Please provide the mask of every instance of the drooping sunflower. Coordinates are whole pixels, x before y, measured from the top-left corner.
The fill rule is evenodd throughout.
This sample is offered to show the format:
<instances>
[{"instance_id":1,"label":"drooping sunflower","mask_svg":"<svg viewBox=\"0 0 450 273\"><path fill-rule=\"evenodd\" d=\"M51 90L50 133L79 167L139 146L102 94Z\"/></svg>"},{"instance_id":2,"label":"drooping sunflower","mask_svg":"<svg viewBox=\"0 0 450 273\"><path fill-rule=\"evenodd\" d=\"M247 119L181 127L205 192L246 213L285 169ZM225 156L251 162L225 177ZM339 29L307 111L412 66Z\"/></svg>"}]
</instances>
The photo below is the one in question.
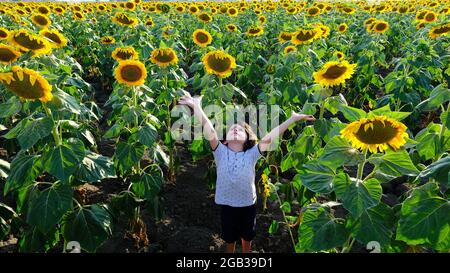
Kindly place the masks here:
<instances>
[{"instance_id":1,"label":"drooping sunflower","mask_svg":"<svg viewBox=\"0 0 450 273\"><path fill-rule=\"evenodd\" d=\"M347 139L355 148L364 150L366 149L375 154L378 150L381 152L387 150L389 145L392 149L396 150L403 146L408 138L408 134L406 133L407 127L402 123L394 119L384 116L375 116L371 118L363 118L357 121L352 122L340 131L341 137Z\"/></svg>"},{"instance_id":2,"label":"drooping sunflower","mask_svg":"<svg viewBox=\"0 0 450 273\"><path fill-rule=\"evenodd\" d=\"M297 50L298 49L294 46L291 45L284 48L284 54L288 54L292 52L296 52Z\"/></svg>"},{"instance_id":3,"label":"drooping sunflower","mask_svg":"<svg viewBox=\"0 0 450 273\"><path fill-rule=\"evenodd\" d=\"M124 84L130 86L138 86L144 84L145 80L147 76L147 71L143 63L137 60L124 60L120 61L114 72L114 76L119 83Z\"/></svg>"},{"instance_id":4,"label":"drooping sunflower","mask_svg":"<svg viewBox=\"0 0 450 273\"><path fill-rule=\"evenodd\" d=\"M246 34L251 37L261 36L264 32L264 29L260 26L250 26L247 30Z\"/></svg>"},{"instance_id":5,"label":"drooping sunflower","mask_svg":"<svg viewBox=\"0 0 450 273\"><path fill-rule=\"evenodd\" d=\"M235 32L237 30L237 26L233 24L227 24L226 27L227 31L231 32Z\"/></svg>"},{"instance_id":6,"label":"drooping sunflower","mask_svg":"<svg viewBox=\"0 0 450 273\"><path fill-rule=\"evenodd\" d=\"M30 69L24 68L17 66L13 66L10 72L6 72L0 73L0 82L8 88L11 91L21 98L26 99L34 100L38 99L43 102L51 101L53 97L51 92L52 88L48 81L35 71Z\"/></svg>"},{"instance_id":7,"label":"drooping sunflower","mask_svg":"<svg viewBox=\"0 0 450 273\"><path fill-rule=\"evenodd\" d=\"M213 50L205 55L202 60L205 67L207 73L216 75L219 77L223 78L227 77L231 75L234 68L236 68L236 63L234 57L221 50Z\"/></svg>"},{"instance_id":8,"label":"drooping sunflower","mask_svg":"<svg viewBox=\"0 0 450 273\"><path fill-rule=\"evenodd\" d=\"M150 59L152 63L156 64L161 67L166 67L171 64L175 65L178 63L178 59L175 51L171 48L159 48L152 51Z\"/></svg>"},{"instance_id":9,"label":"drooping sunflower","mask_svg":"<svg viewBox=\"0 0 450 273\"><path fill-rule=\"evenodd\" d=\"M281 31L278 37L279 42L282 43L291 41L294 34L295 33L285 31Z\"/></svg>"},{"instance_id":10,"label":"drooping sunflower","mask_svg":"<svg viewBox=\"0 0 450 273\"><path fill-rule=\"evenodd\" d=\"M291 42L296 45L301 44L308 44L312 42L317 38L320 33L318 32L321 30L317 29L300 29L294 33L292 37Z\"/></svg>"},{"instance_id":11,"label":"drooping sunflower","mask_svg":"<svg viewBox=\"0 0 450 273\"><path fill-rule=\"evenodd\" d=\"M32 22L40 28L46 28L51 24L51 20L45 15L41 14L33 14L31 18Z\"/></svg>"},{"instance_id":12,"label":"drooping sunflower","mask_svg":"<svg viewBox=\"0 0 450 273\"><path fill-rule=\"evenodd\" d=\"M205 47L210 44L211 44L212 40L212 37L208 31L204 29L198 29L193 32L193 39L194 43L201 47Z\"/></svg>"},{"instance_id":13,"label":"drooping sunflower","mask_svg":"<svg viewBox=\"0 0 450 273\"><path fill-rule=\"evenodd\" d=\"M385 21L381 20L377 20L372 27L372 30L377 33L382 33L386 32L389 28L389 23Z\"/></svg>"},{"instance_id":14,"label":"drooping sunflower","mask_svg":"<svg viewBox=\"0 0 450 273\"><path fill-rule=\"evenodd\" d=\"M55 29L50 30L48 29L44 29L39 32L39 34L42 36L46 38L50 41L51 46L55 48L62 48L66 46L67 44L67 40L62 33Z\"/></svg>"},{"instance_id":15,"label":"drooping sunflower","mask_svg":"<svg viewBox=\"0 0 450 273\"><path fill-rule=\"evenodd\" d=\"M213 19L213 17L208 14L209 13L204 12L202 13L201 13L197 16L198 20L204 23L208 23L212 21Z\"/></svg>"},{"instance_id":16,"label":"drooping sunflower","mask_svg":"<svg viewBox=\"0 0 450 273\"><path fill-rule=\"evenodd\" d=\"M116 41L114 37L110 36L105 36L101 38L100 43L103 44L114 44Z\"/></svg>"},{"instance_id":17,"label":"drooping sunflower","mask_svg":"<svg viewBox=\"0 0 450 273\"><path fill-rule=\"evenodd\" d=\"M10 33L9 30L8 30L5 28L1 27L0 30L0 40L4 40L8 39Z\"/></svg>"},{"instance_id":18,"label":"drooping sunflower","mask_svg":"<svg viewBox=\"0 0 450 273\"><path fill-rule=\"evenodd\" d=\"M326 87L333 86L345 83L345 80L350 79L356 67L356 64L351 64L347 61L335 62L337 61L329 61L323 66L321 70L313 73L314 78L316 83Z\"/></svg>"},{"instance_id":19,"label":"drooping sunflower","mask_svg":"<svg viewBox=\"0 0 450 273\"><path fill-rule=\"evenodd\" d=\"M446 36L450 34L450 23L446 23L441 25L435 26L430 29L429 34L430 38L435 39L442 36Z\"/></svg>"},{"instance_id":20,"label":"drooping sunflower","mask_svg":"<svg viewBox=\"0 0 450 273\"><path fill-rule=\"evenodd\" d=\"M127 47L119 47L114 50L111 55L113 56L111 57L117 61L132 60L137 60L138 58L138 53L133 47L129 46Z\"/></svg>"},{"instance_id":21,"label":"drooping sunflower","mask_svg":"<svg viewBox=\"0 0 450 273\"><path fill-rule=\"evenodd\" d=\"M4 44L0 44L0 63L6 64L10 64L16 61L21 55L22 54L18 51L17 51L12 47Z\"/></svg>"},{"instance_id":22,"label":"drooping sunflower","mask_svg":"<svg viewBox=\"0 0 450 273\"><path fill-rule=\"evenodd\" d=\"M33 55L37 55L46 54L50 52L52 48L49 42L45 39L37 35L31 33L24 29L20 29L12 31L9 37L9 42L22 51L26 52L31 51L33 52Z\"/></svg>"},{"instance_id":23,"label":"drooping sunflower","mask_svg":"<svg viewBox=\"0 0 450 273\"><path fill-rule=\"evenodd\" d=\"M345 33L347 31L348 27L349 26L345 23L343 23L338 26L338 31L341 33Z\"/></svg>"}]
</instances>

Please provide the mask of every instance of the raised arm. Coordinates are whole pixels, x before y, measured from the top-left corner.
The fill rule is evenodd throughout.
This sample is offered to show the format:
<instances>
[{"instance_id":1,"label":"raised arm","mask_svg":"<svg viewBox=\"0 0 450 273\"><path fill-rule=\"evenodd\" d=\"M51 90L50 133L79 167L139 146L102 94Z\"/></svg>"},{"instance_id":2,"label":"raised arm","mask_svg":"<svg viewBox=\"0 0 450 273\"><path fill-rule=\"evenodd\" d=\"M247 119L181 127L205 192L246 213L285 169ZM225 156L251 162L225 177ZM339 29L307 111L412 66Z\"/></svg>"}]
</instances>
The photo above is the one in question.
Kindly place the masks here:
<instances>
[{"instance_id":1,"label":"raised arm","mask_svg":"<svg viewBox=\"0 0 450 273\"><path fill-rule=\"evenodd\" d=\"M291 124L301 120L313 121L316 119L311 115L309 115L299 114L293 111L290 118L285 121L281 124L270 131L267 135L262 138L259 144L260 151L267 151L272 143L280 137L282 137L283 134Z\"/></svg>"},{"instance_id":2,"label":"raised arm","mask_svg":"<svg viewBox=\"0 0 450 273\"><path fill-rule=\"evenodd\" d=\"M203 131L207 140L209 140L212 150L216 149L218 144L218 137L216 132L211 122L208 118L204 112L202 108L201 103L202 96L198 97L192 97L189 92L184 91L184 96L177 102L181 105L186 105L190 107L194 112L194 116L198 118L201 122L203 127Z\"/></svg>"}]
</instances>

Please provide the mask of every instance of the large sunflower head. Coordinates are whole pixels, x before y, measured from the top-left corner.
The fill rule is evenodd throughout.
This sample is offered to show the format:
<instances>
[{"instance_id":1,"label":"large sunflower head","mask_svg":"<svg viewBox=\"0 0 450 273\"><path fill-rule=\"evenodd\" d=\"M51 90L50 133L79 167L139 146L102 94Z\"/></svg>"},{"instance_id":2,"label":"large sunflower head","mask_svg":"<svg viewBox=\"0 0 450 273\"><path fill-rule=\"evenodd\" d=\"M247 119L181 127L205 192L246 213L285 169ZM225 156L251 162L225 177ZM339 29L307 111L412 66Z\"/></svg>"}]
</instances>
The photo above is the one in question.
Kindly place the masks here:
<instances>
[{"instance_id":1,"label":"large sunflower head","mask_svg":"<svg viewBox=\"0 0 450 273\"><path fill-rule=\"evenodd\" d=\"M67 40L62 33L55 29L50 30L48 29L42 29L39 34L49 40L52 47L57 48L61 48L66 46L67 44Z\"/></svg>"},{"instance_id":2,"label":"large sunflower head","mask_svg":"<svg viewBox=\"0 0 450 273\"><path fill-rule=\"evenodd\" d=\"M178 59L175 51L171 48L159 48L152 51L150 59L152 63L156 64L161 67L166 67L172 64L175 65L178 63Z\"/></svg>"},{"instance_id":3,"label":"large sunflower head","mask_svg":"<svg viewBox=\"0 0 450 273\"><path fill-rule=\"evenodd\" d=\"M46 54L50 52L52 48L50 44L47 40L29 32L27 30L21 29L12 31L9 37L9 42L21 50L25 52L32 51L34 55Z\"/></svg>"},{"instance_id":4,"label":"large sunflower head","mask_svg":"<svg viewBox=\"0 0 450 273\"><path fill-rule=\"evenodd\" d=\"M124 84L130 86L138 86L144 84L145 80L147 76L147 71L143 63L137 60L123 60L125 61L120 61L114 72L114 76L119 83Z\"/></svg>"},{"instance_id":5,"label":"large sunflower head","mask_svg":"<svg viewBox=\"0 0 450 273\"><path fill-rule=\"evenodd\" d=\"M103 44L114 44L116 41L114 37L110 36L105 36L101 38L100 43Z\"/></svg>"},{"instance_id":6,"label":"large sunflower head","mask_svg":"<svg viewBox=\"0 0 450 273\"><path fill-rule=\"evenodd\" d=\"M389 28L389 23L385 21L381 20L377 20L376 23L375 21L372 27L372 30L377 33L382 33L386 32Z\"/></svg>"},{"instance_id":7,"label":"large sunflower head","mask_svg":"<svg viewBox=\"0 0 450 273\"><path fill-rule=\"evenodd\" d=\"M207 13L205 12L202 13L200 13L197 18L198 18L198 20L204 23L208 23L212 21L213 19L214 18Z\"/></svg>"},{"instance_id":8,"label":"large sunflower head","mask_svg":"<svg viewBox=\"0 0 450 273\"><path fill-rule=\"evenodd\" d=\"M235 32L237 30L237 26L233 24L227 24L226 27L227 31L231 32Z\"/></svg>"},{"instance_id":9,"label":"large sunflower head","mask_svg":"<svg viewBox=\"0 0 450 273\"><path fill-rule=\"evenodd\" d=\"M236 66L235 58L221 50L215 50L208 53L204 56L202 60L205 67L207 73L216 75L222 78L228 77L232 74L232 70L237 67Z\"/></svg>"},{"instance_id":10,"label":"large sunflower head","mask_svg":"<svg viewBox=\"0 0 450 273\"><path fill-rule=\"evenodd\" d=\"M321 34L319 29L315 28L317 29L300 29L293 34L291 42L295 44L295 45L302 44L308 44L315 40Z\"/></svg>"},{"instance_id":11,"label":"large sunflower head","mask_svg":"<svg viewBox=\"0 0 450 273\"><path fill-rule=\"evenodd\" d=\"M46 15L50 15L51 11L47 6L43 5L42 5L37 8L37 12L39 12L41 14Z\"/></svg>"},{"instance_id":12,"label":"large sunflower head","mask_svg":"<svg viewBox=\"0 0 450 273\"><path fill-rule=\"evenodd\" d=\"M322 69L318 71L313 73L313 75L315 82L323 86L333 86L345 83L345 80L350 79L355 70L356 64L351 64L346 61L338 62L334 61L330 61L325 64Z\"/></svg>"},{"instance_id":13,"label":"large sunflower head","mask_svg":"<svg viewBox=\"0 0 450 273\"><path fill-rule=\"evenodd\" d=\"M48 81L35 71L30 69L24 68L17 66L13 66L10 72L6 72L0 73L0 82L8 88L11 91L21 98L34 100L38 99L43 102L51 101L53 97L51 93L52 88Z\"/></svg>"},{"instance_id":14,"label":"large sunflower head","mask_svg":"<svg viewBox=\"0 0 450 273\"><path fill-rule=\"evenodd\" d=\"M111 57L117 61L131 60L135 60L138 59L138 53L133 47L129 46L130 47L119 47L114 50L111 55L113 56Z\"/></svg>"},{"instance_id":15,"label":"large sunflower head","mask_svg":"<svg viewBox=\"0 0 450 273\"><path fill-rule=\"evenodd\" d=\"M442 36L446 36L450 34L450 23L446 23L448 24L439 25L431 28L429 32L429 34L430 38L435 39Z\"/></svg>"},{"instance_id":16,"label":"large sunflower head","mask_svg":"<svg viewBox=\"0 0 450 273\"><path fill-rule=\"evenodd\" d=\"M388 146L396 150L403 146L408 138L408 134L406 133L407 127L402 123L394 119L384 116L375 116L371 118L363 118L348 124L345 128L340 131L342 137L348 140L355 148L364 150L366 149L375 154L378 150L382 152L388 149Z\"/></svg>"},{"instance_id":17,"label":"large sunflower head","mask_svg":"<svg viewBox=\"0 0 450 273\"><path fill-rule=\"evenodd\" d=\"M294 33L285 31L281 31L278 37L279 42L282 43L291 41L292 37L293 37Z\"/></svg>"},{"instance_id":18,"label":"large sunflower head","mask_svg":"<svg viewBox=\"0 0 450 273\"><path fill-rule=\"evenodd\" d=\"M123 26L133 27L137 25L138 23L138 19L121 12L117 12L112 19L113 22Z\"/></svg>"},{"instance_id":19,"label":"large sunflower head","mask_svg":"<svg viewBox=\"0 0 450 273\"><path fill-rule=\"evenodd\" d=\"M247 30L247 35L251 37L260 36L264 33L264 29L260 26L250 26Z\"/></svg>"},{"instance_id":20,"label":"large sunflower head","mask_svg":"<svg viewBox=\"0 0 450 273\"><path fill-rule=\"evenodd\" d=\"M432 11L428 11L423 18L424 21L428 23L435 22L437 19L437 15L436 13Z\"/></svg>"},{"instance_id":21,"label":"large sunflower head","mask_svg":"<svg viewBox=\"0 0 450 273\"><path fill-rule=\"evenodd\" d=\"M18 51L17 51L12 47L4 44L0 44L0 63L6 64L10 64L16 61L21 55L22 54Z\"/></svg>"},{"instance_id":22,"label":"large sunflower head","mask_svg":"<svg viewBox=\"0 0 450 273\"><path fill-rule=\"evenodd\" d=\"M1 27L0 30L0 40L7 40L9 36L10 32L5 28Z\"/></svg>"},{"instance_id":23,"label":"large sunflower head","mask_svg":"<svg viewBox=\"0 0 450 273\"><path fill-rule=\"evenodd\" d=\"M34 14L31 18L32 22L40 28L46 28L51 24L51 20L45 15L41 14Z\"/></svg>"},{"instance_id":24,"label":"large sunflower head","mask_svg":"<svg viewBox=\"0 0 450 273\"><path fill-rule=\"evenodd\" d=\"M194 31L193 36L193 42L201 47L205 47L211 43L212 41L212 37L208 31L204 29L198 29Z\"/></svg>"}]
</instances>

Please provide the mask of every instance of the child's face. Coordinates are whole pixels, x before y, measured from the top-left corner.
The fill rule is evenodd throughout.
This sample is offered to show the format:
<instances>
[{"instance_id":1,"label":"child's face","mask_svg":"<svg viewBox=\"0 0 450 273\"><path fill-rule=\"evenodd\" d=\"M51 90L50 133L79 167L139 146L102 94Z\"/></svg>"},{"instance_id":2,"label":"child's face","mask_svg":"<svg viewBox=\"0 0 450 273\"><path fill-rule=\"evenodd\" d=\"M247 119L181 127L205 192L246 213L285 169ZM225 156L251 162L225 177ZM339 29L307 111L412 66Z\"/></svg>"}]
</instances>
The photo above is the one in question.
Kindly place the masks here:
<instances>
[{"instance_id":1,"label":"child's face","mask_svg":"<svg viewBox=\"0 0 450 273\"><path fill-rule=\"evenodd\" d=\"M235 124L231 126L227 134L226 139L228 141L236 141L244 143L247 139L247 135L244 127L238 124Z\"/></svg>"}]
</instances>

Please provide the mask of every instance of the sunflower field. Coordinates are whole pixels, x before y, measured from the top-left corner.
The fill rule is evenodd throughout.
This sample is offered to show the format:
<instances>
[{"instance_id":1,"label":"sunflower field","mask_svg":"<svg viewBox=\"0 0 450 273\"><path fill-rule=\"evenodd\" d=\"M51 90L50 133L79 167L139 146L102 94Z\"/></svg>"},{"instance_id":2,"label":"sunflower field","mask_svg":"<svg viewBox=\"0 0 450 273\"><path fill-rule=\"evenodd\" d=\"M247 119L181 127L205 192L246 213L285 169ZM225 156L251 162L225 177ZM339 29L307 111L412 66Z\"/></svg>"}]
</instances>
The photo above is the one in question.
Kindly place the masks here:
<instances>
[{"instance_id":1,"label":"sunflower field","mask_svg":"<svg viewBox=\"0 0 450 273\"><path fill-rule=\"evenodd\" d=\"M450 0L322 1L271 0L259 1L134 1L123 2L0 2L0 252L3 242L16 238L14 252L45 252L64 251L68 242L78 241L83 252L96 252L111 238L120 222L126 222L126 234L140 245L151 245L152 226L166 213L165 188L176 184L183 165L181 157L183 151L189 154L191 162L208 166L202 182L212 190L215 182L214 160L207 140L179 141L170 129L177 120L171 113L183 91L203 96L203 104L230 105L279 105L282 121L293 111L316 116L314 123L298 123L286 132L279 147L258 162L256 182L263 205L261 214L274 205L283 218L270 220L270 227L258 231L268 237L277 236L281 229L288 230L288 239L281 242L293 252L367 252L370 245L377 244L382 252L450 252L450 4ZM89 198L86 187L121 184L106 197Z\"/></svg>"}]
</instances>

